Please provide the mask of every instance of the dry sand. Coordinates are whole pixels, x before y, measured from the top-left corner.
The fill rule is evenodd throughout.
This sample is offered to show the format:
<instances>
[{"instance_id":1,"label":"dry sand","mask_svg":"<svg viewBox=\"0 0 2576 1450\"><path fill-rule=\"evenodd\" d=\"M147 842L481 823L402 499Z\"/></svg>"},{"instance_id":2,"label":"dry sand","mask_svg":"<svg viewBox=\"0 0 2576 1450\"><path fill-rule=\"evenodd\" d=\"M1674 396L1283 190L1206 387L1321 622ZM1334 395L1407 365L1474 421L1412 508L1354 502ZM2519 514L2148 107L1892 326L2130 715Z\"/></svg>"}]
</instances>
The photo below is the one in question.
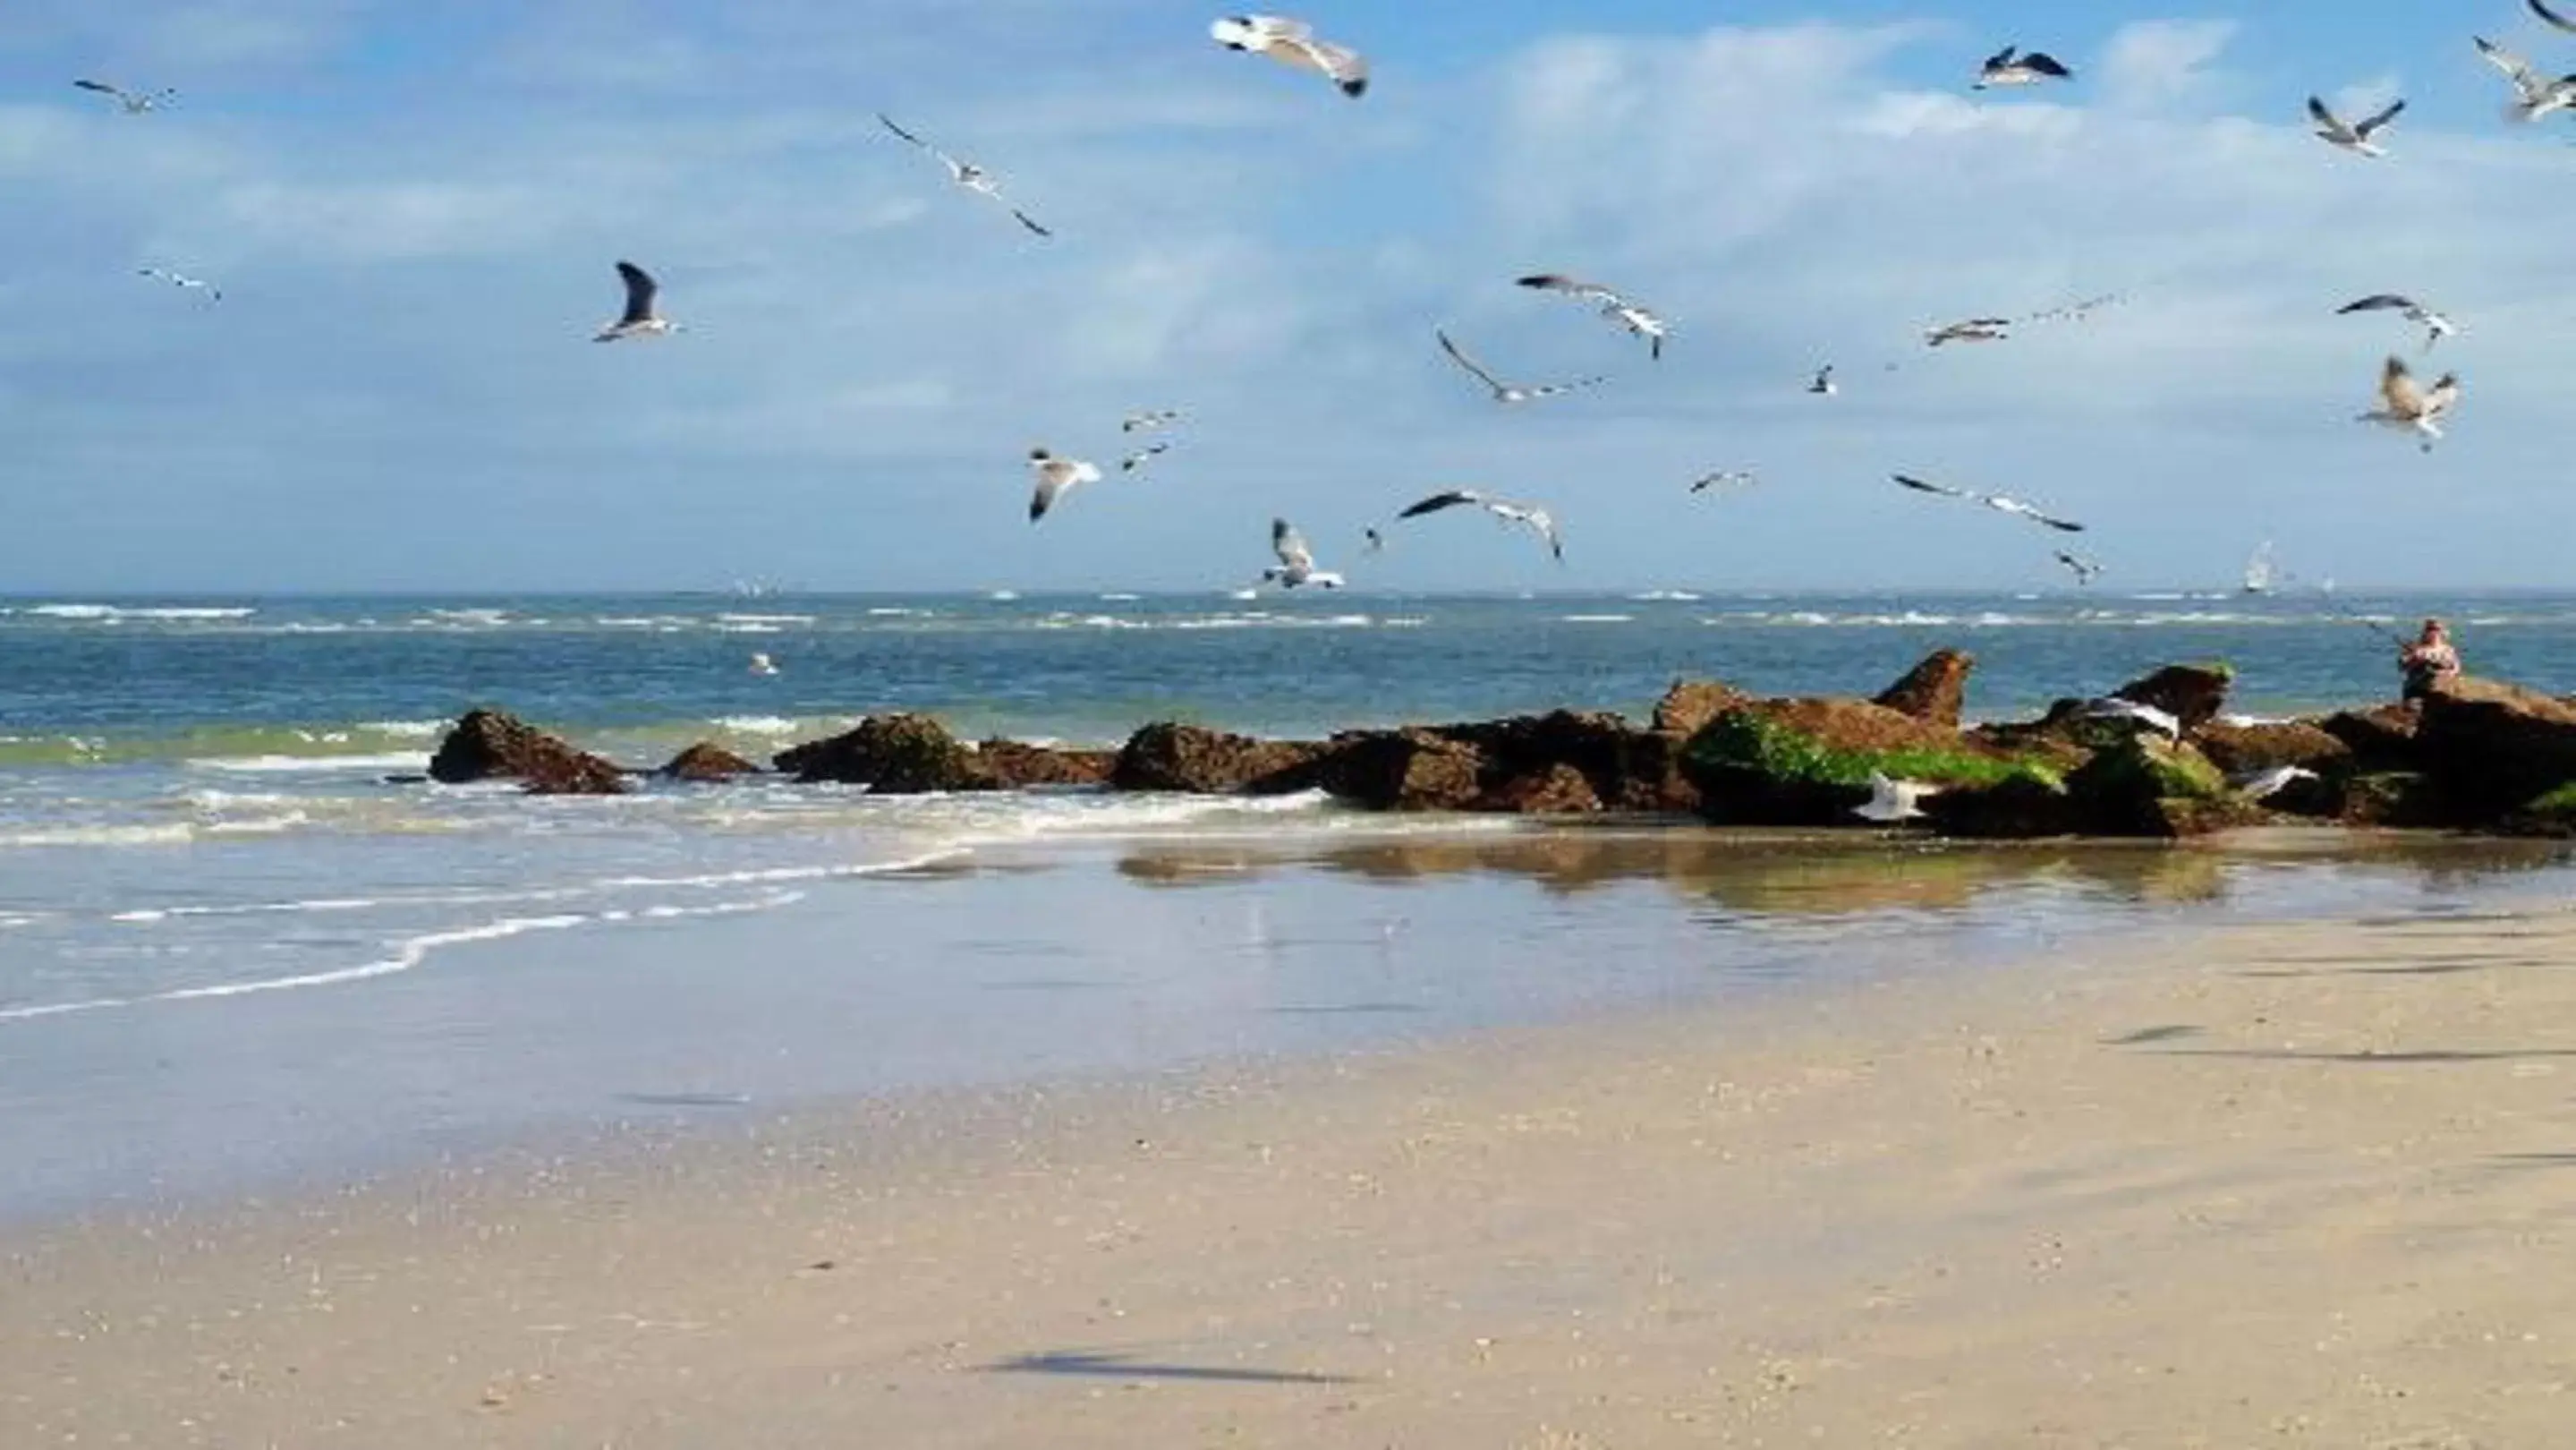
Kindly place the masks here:
<instances>
[{"instance_id":1,"label":"dry sand","mask_svg":"<svg viewBox=\"0 0 2576 1450\"><path fill-rule=\"evenodd\" d=\"M489 1164L315 1203L260 1206L150 1229L101 1225L17 1247L0 1282L0 1445L633 1447L1268 1446L2544 1447L2576 1443L2576 919L2537 916L2236 929L2108 959L1921 978L1795 1000L1530 1032L1350 1061L867 1109L674 1148L624 1144L561 1165Z\"/></svg>"}]
</instances>

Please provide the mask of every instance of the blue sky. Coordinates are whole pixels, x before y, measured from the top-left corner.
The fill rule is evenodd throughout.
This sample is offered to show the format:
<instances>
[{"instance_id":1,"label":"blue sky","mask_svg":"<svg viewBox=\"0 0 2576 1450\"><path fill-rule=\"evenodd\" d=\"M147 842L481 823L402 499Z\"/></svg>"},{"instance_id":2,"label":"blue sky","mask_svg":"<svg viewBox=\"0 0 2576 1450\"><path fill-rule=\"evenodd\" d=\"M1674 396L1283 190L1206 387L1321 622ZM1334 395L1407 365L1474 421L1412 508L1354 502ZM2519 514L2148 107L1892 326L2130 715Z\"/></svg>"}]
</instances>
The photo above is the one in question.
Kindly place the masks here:
<instances>
[{"instance_id":1,"label":"blue sky","mask_svg":"<svg viewBox=\"0 0 2576 1450\"><path fill-rule=\"evenodd\" d=\"M2516 6L2266 4L2227 10L1973 4L1673 4L1308 5L1297 13L1372 56L1378 85L1363 102L1207 40L1212 8L1135 0L619 0L401 5L363 0L34 0L0 23L0 592L708 587L747 577L818 588L1231 588L1259 571L1273 514L1290 516L1358 583L1400 588L2047 586L2056 539L2006 519L1896 493L1891 469L2029 496L2094 525L2082 545L2133 587L2225 581L2265 536L2291 569L2362 585L2562 585L2576 502L2557 457L2576 304L2567 255L2576 122L2508 127L2472 30L2574 71L2576 39L2543 30ZM2461 370L2468 395L2436 454L2351 422L2406 328L2331 310L2380 289L2421 292L2467 325L2431 362ZM1092 487L1032 528L1021 456L1032 444L1112 462L1120 414L1147 406L1191 415L1153 471ZM1561 569L1518 535L1455 514L1403 526L1385 557L1358 558L1358 532L1425 491L1463 484L1549 504L1568 534ZM1660 365L1609 326L1508 280L1544 268L1610 280L1671 315L1678 335ZM993 168L1058 238L1030 239L875 128L878 108ZM1432 349L1442 324L1512 375L1614 374L1605 389L1524 409L1498 410ZM2360 162L2307 137L2298 110L2311 89L2351 104L2407 96L2388 162ZM1917 329L1961 314L2024 314L2110 291L2128 303L1989 348L1924 351ZM661 273L681 338L596 348L622 255ZM1969 95L1974 61L2008 39L2056 52L2080 80L2039 94ZM183 92L166 114L119 116L67 85L78 74ZM1759 487L1721 500L1686 496L1688 481L1718 468L1758 469ZM220 305L135 277L148 264L218 280ZM1846 389L1828 401L1800 389L1829 360Z\"/></svg>"}]
</instances>

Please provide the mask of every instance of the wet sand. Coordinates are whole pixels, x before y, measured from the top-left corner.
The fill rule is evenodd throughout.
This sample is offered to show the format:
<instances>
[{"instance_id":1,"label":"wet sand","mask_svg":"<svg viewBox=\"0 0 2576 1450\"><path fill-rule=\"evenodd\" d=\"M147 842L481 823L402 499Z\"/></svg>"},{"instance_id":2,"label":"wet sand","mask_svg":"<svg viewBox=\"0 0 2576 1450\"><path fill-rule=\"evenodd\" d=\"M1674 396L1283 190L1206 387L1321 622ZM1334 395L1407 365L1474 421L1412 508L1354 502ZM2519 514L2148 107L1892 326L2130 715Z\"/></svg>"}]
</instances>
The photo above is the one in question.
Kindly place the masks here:
<instances>
[{"instance_id":1,"label":"wet sand","mask_svg":"<svg viewBox=\"0 0 2576 1450\"><path fill-rule=\"evenodd\" d=\"M1315 1062L913 1097L670 1142L642 1137L563 1161L496 1159L325 1199L51 1233L0 1260L0 1440L11 1446L1506 1446L2349 1446L2441 1450L2562 1443L2576 1417L2576 916L2496 914L2236 928L2088 949L2007 971L1912 974Z\"/></svg>"}]
</instances>

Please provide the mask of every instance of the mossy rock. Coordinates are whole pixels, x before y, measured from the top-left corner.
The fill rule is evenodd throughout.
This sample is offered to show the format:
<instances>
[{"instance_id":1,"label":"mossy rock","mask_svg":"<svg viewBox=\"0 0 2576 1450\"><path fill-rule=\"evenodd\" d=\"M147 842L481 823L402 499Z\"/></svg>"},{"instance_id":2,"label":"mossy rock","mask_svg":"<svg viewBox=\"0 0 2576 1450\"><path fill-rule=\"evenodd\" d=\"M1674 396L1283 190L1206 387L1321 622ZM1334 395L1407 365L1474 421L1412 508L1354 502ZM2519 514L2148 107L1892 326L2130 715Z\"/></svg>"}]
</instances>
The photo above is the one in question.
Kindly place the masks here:
<instances>
[{"instance_id":1,"label":"mossy rock","mask_svg":"<svg viewBox=\"0 0 2576 1450\"><path fill-rule=\"evenodd\" d=\"M2174 810L2172 803L2217 803L2234 798L2222 772L2195 748L2139 733L2104 749L2066 779L2082 829L2090 834L2158 836L2176 835L2175 820L2190 813Z\"/></svg>"},{"instance_id":2,"label":"mossy rock","mask_svg":"<svg viewBox=\"0 0 2576 1450\"><path fill-rule=\"evenodd\" d=\"M2530 800L2507 821L2507 828L2512 834L2563 839L2576 839L2576 780Z\"/></svg>"},{"instance_id":3,"label":"mossy rock","mask_svg":"<svg viewBox=\"0 0 2576 1450\"><path fill-rule=\"evenodd\" d=\"M2079 834L2081 823L2065 785L2033 769L1991 785L1953 788L1925 799L1922 804L1930 826L1938 835L1967 839L2026 840Z\"/></svg>"},{"instance_id":4,"label":"mossy rock","mask_svg":"<svg viewBox=\"0 0 2576 1450\"><path fill-rule=\"evenodd\" d=\"M2452 824L2457 814L2444 790L2429 777L2419 772L2385 771L2359 774L2346 783L2339 817L2346 825L2400 828L2437 827Z\"/></svg>"},{"instance_id":5,"label":"mossy rock","mask_svg":"<svg viewBox=\"0 0 2576 1450\"><path fill-rule=\"evenodd\" d=\"M1727 824L1851 825L1851 811L1868 799L1873 774L1946 787L1982 787L2025 775L2056 785L2056 778L2043 764L1974 750L1952 732L1938 731L1878 706L1857 702L1820 701L1726 711L1692 738L1684 756L1684 770L1701 792L1703 814ZM1825 730L1805 730L1781 717L1791 709L1802 710Z\"/></svg>"}]
</instances>

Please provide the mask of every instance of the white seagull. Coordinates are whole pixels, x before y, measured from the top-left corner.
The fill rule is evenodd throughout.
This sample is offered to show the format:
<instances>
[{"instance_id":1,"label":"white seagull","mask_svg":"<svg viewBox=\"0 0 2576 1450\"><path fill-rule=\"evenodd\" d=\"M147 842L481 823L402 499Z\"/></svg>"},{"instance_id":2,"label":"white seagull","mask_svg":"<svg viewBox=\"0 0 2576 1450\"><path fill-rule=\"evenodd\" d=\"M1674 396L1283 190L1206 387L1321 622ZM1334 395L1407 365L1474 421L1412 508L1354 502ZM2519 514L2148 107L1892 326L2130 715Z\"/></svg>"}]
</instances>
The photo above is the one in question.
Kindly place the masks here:
<instances>
[{"instance_id":1,"label":"white seagull","mask_svg":"<svg viewBox=\"0 0 2576 1450\"><path fill-rule=\"evenodd\" d=\"M1923 798L1940 793L1940 787L1909 780L1896 780L1874 770L1870 776L1871 799L1853 810L1855 816L1878 824L1895 825L1921 818L1924 814L1919 803Z\"/></svg>"},{"instance_id":2,"label":"white seagull","mask_svg":"<svg viewBox=\"0 0 2576 1450\"><path fill-rule=\"evenodd\" d=\"M1533 386L1506 384L1460 349L1444 331L1435 329L1435 335L1441 348L1455 363L1487 386L1498 404L1515 404L1538 400L1594 386L1606 381L1602 376L1591 376L1564 383Z\"/></svg>"},{"instance_id":3,"label":"white seagull","mask_svg":"<svg viewBox=\"0 0 2576 1450\"><path fill-rule=\"evenodd\" d=\"M2072 573L2080 587L2089 587L2103 574L2104 568L2100 563L2083 556L2067 551L2057 551L2054 559Z\"/></svg>"},{"instance_id":4,"label":"white seagull","mask_svg":"<svg viewBox=\"0 0 2576 1450\"><path fill-rule=\"evenodd\" d=\"M1058 457L1042 446L1030 450L1028 461L1035 484L1027 515L1033 524L1043 518L1061 496L1080 485L1099 481L1103 475L1097 466L1086 461Z\"/></svg>"},{"instance_id":5,"label":"white seagull","mask_svg":"<svg viewBox=\"0 0 2576 1450\"><path fill-rule=\"evenodd\" d=\"M2078 718L2096 720L2125 720L2151 728L2179 743L2183 731L2179 718L2168 711L2115 696L2099 698L2085 703L2078 713Z\"/></svg>"},{"instance_id":6,"label":"white seagull","mask_svg":"<svg viewBox=\"0 0 2576 1450\"><path fill-rule=\"evenodd\" d=\"M1548 546L1553 557L1561 563L1563 558L1561 537L1552 516L1543 508L1495 498L1473 490L1458 489L1446 491L1421 499L1397 514L1398 519L1414 518L1460 506L1479 507L1506 523L1528 527Z\"/></svg>"},{"instance_id":7,"label":"white seagull","mask_svg":"<svg viewBox=\"0 0 2576 1450\"><path fill-rule=\"evenodd\" d=\"M1163 409L1159 410L1145 410L1129 414L1121 422L1121 433L1129 433L1152 430L1180 420L1182 414L1176 410Z\"/></svg>"},{"instance_id":8,"label":"white seagull","mask_svg":"<svg viewBox=\"0 0 2576 1450\"><path fill-rule=\"evenodd\" d=\"M1340 573L1318 570L1310 547L1300 532L1283 518L1274 518L1272 530L1272 546L1279 563L1263 570L1261 578L1267 582L1275 582L1287 590L1310 585L1334 590L1343 587L1346 581Z\"/></svg>"},{"instance_id":9,"label":"white seagull","mask_svg":"<svg viewBox=\"0 0 2576 1450\"><path fill-rule=\"evenodd\" d=\"M2460 331L2456 323L2443 314L2412 298L2397 294L2375 294L2357 300L2337 309L2339 315L2388 310L2399 311L2407 320L2428 329L2424 348L2428 352L2443 339Z\"/></svg>"},{"instance_id":10,"label":"white seagull","mask_svg":"<svg viewBox=\"0 0 2576 1450\"><path fill-rule=\"evenodd\" d=\"M115 102L127 115L142 115L159 109L177 97L176 90L164 89L148 92L130 92L109 83L84 78L73 81L76 88L106 96Z\"/></svg>"},{"instance_id":11,"label":"white seagull","mask_svg":"<svg viewBox=\"0 0 2576 1450\"><path fill-rule=\"evenodd\" d=\"M223 296L219 287L207 281L159 268L149 266L136 269L139 276L161 281L180 288L204 293L209 301L221 301Z\"/></svg>"},{"instance_id":12,"label":"white seagull","mask_svg":"<svg viewBox=\"0 0 2576 1450\"><path fill-rule=\"evenodd\" d=\"M2008 45L1982 63L1978 79L1971 89L1982 90L1992 87L2032 85L2047 80L2072 80L2073 72L2051 56L2040 52L2021 52L2016 45Z\"/></svg>"},{"instance_id":13,"label":"white seagull","mask_svg":"<svg viewBox=\"0 0 2576 1450\"><path fill-rule=\"evenodd\" d=\"M1555 292L1589 303L1598 303L1601 316L1616 322L1633 335L1645 338L1649 342L1650 357L1659 360L1664 343L1671 333L1668 322L1650 309L1605 285L1563 275L1542 273L1519 277L1516 283L1522 287Z\"/></svg>"},{"instance_id":14,"label":"white seagull","mask_svg":"<svg viewBox=\"0 0 2576 1450\"><path fill-rule=\"evenodd\" d=\"M1938 348L1952 342L1983 342L2008 340L2012 319L1987 317L1967 319L1940 325L1925 331L1926 346Z\"/></svg>"},{"instance_id":15,"label":"white seagull","mask_svg":"<svg viewBox=\"0 0 2576 1450\"><path fill-rule=\"evenodd\" d=\"M2540 0L2527 0L2528 8L2542 21L2562 31L2576 33L2576 20L2572 20L2554 11Z\"/></svg>"},{"instance_id":16,"label":"white seagull","mask_svg":"<svg viewBox=\"0 0 2576 1450\"><path fill-rule=\"evenodd\" d=\"M1833 378L1834 366L1828 363L1817 370L1808 384L1806 391L1811 394L1822 396L1835 396L1839 390L1838 385Z\"/></svg>"},{"instance_id":17,"label":"white seagull","mask_svg":"<svg viewBox=\"0 0 2576 1450\"><path fill-rule=\"evenodd\" d=\"M1119 466L1121 472L1133 472L1155 457L1167 452L1173 446L1168 442L1156 442L1130 453L1121 459Z\"/></svg>"},{"instance_id":18,"label":"white seagull","mask_svg":"<svg viewBox=\"0 0 2576 1450\"><path fill-rule=\"evenodd\" d=\"M2380 387L2382 406L2360 415L2356 421L2369 422L2417 434L2426 453L2444 436L2440 425L2457 402L2461 388L2456 374L2444 373L2428 391L2420 388L2402 359L2391 355L2384 364Z\"/></svg>"},{"instance_id":19,"label":"white seagull","mask_svg":"<svg viewBox=\"0 0 2576 1450\"><path fill-rule=\"evenodd\" d=\"M2508 78L2516 93L2516 99L2505 107L2505 118L2517 122L2530 123L2558 111L2576 108L2576 76L2553 78L2541 76L2521 56L2493 44L2481 37L2472 37L2479 53Z\"/></svg>"},{"instance_id":20,"label":"white seagull","mask_svg":"<svg viewBox=\"0 0 2576 1450\"><path fill-rule=\"evenodd\" d=\"M2258 802L2266 800L2302 780L2312 781L2322 779L2315 770L2296 765L2284 765L2234 778L2229 784L2250 799Z\"/></svg>"},{"instance_id":21,"label":"white seagull","mask_svg":"<svg viewBox=\"0 0 2576 1450\"><path fill-rule=\"evenodd\" d=\"M2315 122L2317 136L2335 146L2362 156L2374 158L2385 156L2387 151L2373 140L2374 135L2395 119L2408 104L2402 99L2395 101L2382 111L2357 123L2346 123L2334 114L2320 98L2312 95L2307 102L2308 113Z\"/></svg>"},{"instance_id":22,"label":"white seagull","mask_svg":"<svg viewBox=\"0 0 2576 1450\"><path fill-rule=\"evenodd\" d=\"M1750 486L1758 482L1756 474L1747 470L1726 470L1707 474L1690 485L1689 492L1696 494L1714 489L1731 489L1739 487Z\"/></svg>"},{"instance_id":23,"label":"white seagull","mask_svg":"<svg viewBox=\"0 0 2576 1450\"><path fill-rule=\"evenodd\" d=\"M2006 495L1991 495L1929 482L1908 475L1894 474L1892 478L1900 486L1923 493L1974 502L2000 512L2024 518L2048 528L2064 532L2084 532L2083 524L2052 516L2032 504Z\"/></svg>"},{"instance_id":24,"label":"white seagull","mask_svg":"<svg viewBox=\"0 0 2576 1450\"><path fill-rule=\"evenodd\" d=\"M616 263L616 270L625 287L626 301L621 316L601 329L594 337L595 342L610 342L640 337L654 337L682 331L681 325L661 317L656 309L659 286L654 278L633 263L622 260Z\"/></svg>"},{"instance_id":25,"label":"white seagull","mask_svg":"<svg viewBox=\"0 0 2576 1450\"><path fill-rule=\"evenodd\" d=\"M748 672L757 676L776 676L780 671L768 653L756 652L749 657Z\"/></svg>"},{"instance_id":26,"label":"white seagull","mask_svg":"<svg viewBox=\"0 0 2576 1450\"><path fill-rule=\"evenodd\" d=\"M1002 195L997 178L979 165L953 157L898 124L881 112L876 117L886 129L936 159L947 169L954 184L970 192L987 198L1002 206L1028 231L1040 237L1052 237L1052 232L1012 204Z\"/></svg>"},{"instance_id":27,"label":"white seagull","mask_svg":"<svg viewBox=\"0 0 2576 1450\"><path fill-rule=\"evenodd\" d=\"M1356 99L1365 94L1369 84L1367 63L1358 53L1346 47L1317 39L1308 25L1295 20L1267 15L1246 15L1222 18L1212 23L1209 32L1218 43L1233 50L1264 55L1291 66L1314 70L1332 81L1345 94Z\"/></svg>"}]
</instances>

